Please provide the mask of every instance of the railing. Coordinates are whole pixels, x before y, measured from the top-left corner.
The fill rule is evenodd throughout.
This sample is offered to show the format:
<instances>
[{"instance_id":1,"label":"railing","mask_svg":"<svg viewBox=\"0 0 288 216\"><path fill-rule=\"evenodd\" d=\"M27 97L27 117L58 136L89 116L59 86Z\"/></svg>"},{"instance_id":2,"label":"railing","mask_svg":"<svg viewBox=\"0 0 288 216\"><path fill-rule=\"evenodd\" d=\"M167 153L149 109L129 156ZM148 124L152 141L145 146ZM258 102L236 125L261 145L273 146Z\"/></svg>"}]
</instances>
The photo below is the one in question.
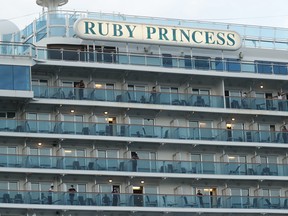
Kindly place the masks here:
<instances>
[{"instance_id":1,"label":"railing","mask_svg":"<svg viewBox=\"0 0 288 216\"><path fill-rule=\"evenodd\" d=\"M287 132L281 131L251 130L206 128L186 127L179 127L152 125L121 124L99 123L82 122L62 121L20 120L12 119L0 119L0 132L24 132L28 133L53 134L87 135L123 137L153 138L162 139L200 140L219 141L242 142L283 143L287 143Z\"/></svg>"},{"instance_id":2,"label":"railing","mask_svg":"<svg viewBox=\"0 0 288 216\"><path fill-rule=\"evenodd\" d=\"M228 208L275 209L288 209L288 201L287 197L255 196L214 196L204 195L200 196L194 195L181 195L159 194L146 194L102 193L77 192L75 193L63 192L23 191L0 190L0 203L30 204L43 205L64 205L69 206L73 205L82 206L111 206L134 207L151 207L174 208L182 207L189 208Z\"/></svg>"},{"instance_id":3,"label":"railing","mask_svg":"<svg viewBox=\"0 0 288 216\"><path fill-rule=\"evenodd\" d=\"M188 56L167 56L147 54L126 53L100 52L96 51L92 52L77 51L58 49L50 49L38 47L37 48L30 44L12 43L8 43L2 42L0 45L0 55L17 56L28 56L42 60L52 60L71 61L90 62L107 63L129 65L138 65L171 68L206 70L222 72L222 71L229 72L238 73L242 72L247 73L268 74L279 75L288 75L287 63L279 63L260 61L251 62L233 59L223 59L219 57L215 59L205 58L200 58Z\"/></svg>"},{"instance_id":4,"label":"railing","mask_svg":"<svg viewBox=\"0 0 288 216\"><path fill-rule=\"evenodd\" d=\"M20 56L27 57L35 57L35 51L34 46L30 44L14 43L0 42L0 55L13 56L17 56L22 57Z\"/></svg>"},{"instance_id":5,"label":"railing","mask_svg":"<svg viewBox=\"0 0 288 216\"><path fill-rule=\"evenodd\" d=\"M224 101L223 96L215 95L201 95L195 94L173 93L157 92L152 94L151 92L143 91L106 89L96 88L84 88L86 89L67 87L58 87L38 86L34 85L32 88L35 98L67 99L70 100L83 100L102 101L117 102L140 103L171 105L187 106L210 107L224 108ZM226 108L263 110L276 111L288 111L288 101L286 100L245 97L225 97L226 103Z\"/></svg>"},{"instance_id":6,"label":"railing","mask_svg":"<svg viewBox=\"0 0 288 216\"><path fill-rule=\"evenodd\" d=\"M58 87L35 86L35 84L32 88L34 92L34 97L39 98L65 99L74 100L84 100L101 101L118 102L139 103L162 104L189 106L216 107L220 108L224 108L224 102L222 96L210 95L199 95L176 93L171 93L159 92L151 94L150 92L144 91L117 90L113 89L89 88L82 89L80 88Z\"/></svg>"},{"instance_id":7,"label":"railing","mask_svg":"<svg viewBox=\"0 0 288 216\"><path fill-rule=\"evenodd\" d=\"M288 100L280 99L265 98L245 97L235 97L229 96L231 97L225 97L226 103L226 108L245 109L261 110L278 111L288 111Z\"/></svg>"},{"instance_id":8,"label":"railing","mask_svg":"<svg viewBox=\"0 0 288 216\"><path fill-rule=\"evenodd\" d=\"M224 162L202 161L193 161L159 160L138 159L138 160L133 159L115 158L77 157L57 156L35 155L0 154L0 167L25 168L58 169L68 170L107 171L132 172L165 173L200 174L234 175L257 175L280 176L288 176L288 168L287 164L279 164L269 163L265 164L255 163L242 163Z\"/></svg>"},{"instance_id":9,"label":"railing","mask_svg":"<svg viewBox=\"0 0 288 216\"><path fill-rule=\"evenodd\" d=\"M247 47L273 49L287 50L287 43L285 40L288 36L288 28L281 28L258 26L236 24L228 23L212 22L192 20L185 20L162 18L149 17L110 13L74 11L54 11L45 13L19 33L4 35L5 40L17 41L26 40L34 42L38 42L45 37L51 37L55 36L64 37L72 37L76 34L73 29L73 25L77 19L86 17L94 19L116 21L121 21L135 23L146 23L157 25L179 26L191 28L213 29L220 30L229 30L238 32L241 36L243 40L243 46Z\"/></svg>"},{"instance_id":10,"label":"railing","mask_svg":"<svg viewBox=\"0 0 288 216\"><path fill-rule=\"evenodd\" d=\"M223 71L227 72L238 73L242 72L247 73L265 74L284 75L288 75L287 63L278 63L259 61L252 62L235 59L223 59L219 57L215 59L205 58L200 58L188 56L170 56L146 54L126 53L102 52L95 51L93 52L78 51L49 49L38 47L36 50L37 59L42 60L52 60L69 61L92 62L116 64L129 65L152 66L159 67L172 68L204 70L223 72Z\"/></svg>"}]
</instances>

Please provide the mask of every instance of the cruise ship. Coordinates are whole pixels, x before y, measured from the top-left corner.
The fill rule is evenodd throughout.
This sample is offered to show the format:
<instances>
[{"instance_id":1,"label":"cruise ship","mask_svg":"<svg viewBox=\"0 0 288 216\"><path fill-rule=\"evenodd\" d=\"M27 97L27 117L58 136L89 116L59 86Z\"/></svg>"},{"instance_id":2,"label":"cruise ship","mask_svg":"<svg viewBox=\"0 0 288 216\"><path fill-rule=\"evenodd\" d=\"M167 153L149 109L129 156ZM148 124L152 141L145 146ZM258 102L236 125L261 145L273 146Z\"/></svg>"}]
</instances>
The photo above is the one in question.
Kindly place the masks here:
<instances>
[{"instance_id":1,"label":"cruise ship","mask_svg":"<svg viewBox=\"0 0 288 216\"><path fill-rule=\"evenodd\" d=\"M1 20L0 51L0 155L0 216L11 216L195 216L269 216L288 215L288 131L288 71L287 67L288 29L282 28L224 23L124 15L95 12L67 11L59 9L69 0L35 0L37 4L45 9L41 15L22 30L18 30L12 22Z\"/></svg>"}]
</instances>

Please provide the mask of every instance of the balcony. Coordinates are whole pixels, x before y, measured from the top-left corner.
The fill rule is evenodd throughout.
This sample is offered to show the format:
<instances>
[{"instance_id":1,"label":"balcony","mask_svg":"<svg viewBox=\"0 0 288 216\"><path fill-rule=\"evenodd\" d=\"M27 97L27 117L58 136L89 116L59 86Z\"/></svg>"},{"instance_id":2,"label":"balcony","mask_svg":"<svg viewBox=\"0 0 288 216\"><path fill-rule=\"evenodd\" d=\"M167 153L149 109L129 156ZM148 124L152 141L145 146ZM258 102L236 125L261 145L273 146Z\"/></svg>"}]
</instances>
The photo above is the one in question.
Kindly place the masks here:
<instances>
[{"instance_id":1,"label":"balcony","mask_svg":"<svg viewBox=\"0 0 288 216\"><path fill-rule=\"evenodd\" d=\"M287 132L279 131L253 130L227 129L209 128L187 127L164 126L158 125L148 125L126 124L115 124L107 123L85 122L59 121L24 120L7 119L0 119L0 131L4 136L8 134L8 132L13 133L26 132L24 133L51 134L60 134L84 136L94 136L127 137L139 138L158 139L194 140L213 141L240 142L274 143L285 144L287 141Z\"/></svg>"},{"instance_id":2,"label":"balcony","mask_svg":"<svg viewBox=\"0 0 288 216\"><path fill-rule=\"evenodd\" d=\"M37 98L62 99L71 100L80 100L101 101L118 102L137 103L152 104L171 105L188 106L207 107L211 107L224 108L224 100L222 96L212 95L198 95L179 93L172 93L158 92L152 97L151 92L145 91L140 91L118 90L113 89L91 88L79 89L81 88L58 87L36 86L34 85L32 88L34 92L34 97ZM79 94L81 90L81 94Z\"/></svg>"},{"instance_id":3,"label":"balcony","mask_svg":"<svg viewBox=\"0 0 288 216\"><path fill-rule=\"evenodd\" d=\"M205 59L201 59L187 55L183 56L172 56L145 54L147 53L137 54L130 52L125 53L105 52L100 52L96 51L92 52L81 51L77 50L75 51L59 49L50 49L39 47L35 47L32 45L17 43L6 43L2 42L0 45L0 56L13 56L34 58L39 61L54 60L93 63L102 63L126 65L148 66L168 68L174 68L190 70L205 70L219 72L242 73L273 75L287 75L288 71L287 64L283 63L259 61L252 62L239 60L240 59L224 59L220 58L212 59L209 58Z\"/></svg>"},{"instance_id":4,"label":"balcony","mask_svg":"<svg viewBox=\"0 0 288 216\"><path fill-rule=\"evenodd\" d=\"M156 55L143 53L138 54L130 52L125 53L107 52L102 52L96 51L92 52L84 51L75 51L59 49L49 49L40 47L35 50L35 55L37 56L37 60L42 61L50 60L82 62L91 63L100 63L124 65L149 66L167 68L173 68L189 70L211 71L220 72L241 73L273 75L287 75L288 71L287 64L283 63L259 61L244 61L237 59L223 59L219 57L214 59L193 57L188 55L182 56L175 56L169 55L169 58L165 55Z\"/></svg>"},{"instance_id":5,"label":"balcony","mask_svg":"<svg viewBox=\"0 0 288 216\"><path fill-rule=\"evenodd\" d=\"M46 205L57 206L90 206L92 210L94 205L95 210L100 207L110 206L109 210L113 211L115 206L115 211L121 211L121 207L127 211L127 207L137 207L140 209L149 207L170 209L177 208L186 208L186 210L192 212L196 209L200 208L204 211L212 208L216 211L216 209L228 209L232 208L245 209L249 212L249 209L288 209L288 201L287 197L255 196L219 196L221 195L213 196L205 195L201 196L193 195L182 195L160 194L139 194L119 193L115 194L107 193L101 193L77 192L72 195L67 192L24 191L0 190L0 203L13 206L13 204L18 204L14 206L20 209L22 205L27 208L29 207L24 205L37 205L42 206L47 209Z\"/></svg>"},{"instance_id":6,"label":"balcony","mask_svg":"<svg viewBox=\"0 0 288 216\"><path fill-rule=\"evenodd\" d=\"M79 100L100 101L115 102L138 103L149 104L172 105L181 106L204 107L224 108L224 97L219 95L200 95L196 94L174 93L157 92L152 96L151 92L145 91L139 91L119 90L111 89L91 88L79 89L81 88L58 87L38 86L34 85L32 88L34 92L34 97L37 98L58 99L67 100ZM258 98L252 97L231 97L225 97L226 103L226 108L237 109L267 110L272 111L288 111L288 101L286 100Z\"/></svg>"},{"instance_id":7,"label":"balcony","mask_svg":"<svg viewBox=\"0 0 288 216\"><path fill-rule=\"evenodd\" d=\"M134 159L114 158L83 157L48 156L42 155L14 155L2 154L0 157L0 168L21 168L38 169L71 170L75 170L90 171L106 171L127 172L150 173L156 173L163 174L161 173L190 174L228 175L257 176L288 176L288 169L287 164L280 164L268 163L264 164L258 163L233 163L225 162L203 161L157 160Z\"/></svg>"}]
</instances>

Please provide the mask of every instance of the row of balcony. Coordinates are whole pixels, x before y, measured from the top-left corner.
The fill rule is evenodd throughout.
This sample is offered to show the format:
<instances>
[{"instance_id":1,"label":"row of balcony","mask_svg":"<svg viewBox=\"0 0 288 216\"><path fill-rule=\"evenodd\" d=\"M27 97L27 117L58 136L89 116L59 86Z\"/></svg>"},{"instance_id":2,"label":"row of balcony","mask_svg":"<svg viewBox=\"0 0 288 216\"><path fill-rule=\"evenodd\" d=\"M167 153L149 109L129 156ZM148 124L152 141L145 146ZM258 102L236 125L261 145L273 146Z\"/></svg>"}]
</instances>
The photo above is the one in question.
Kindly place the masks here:
<instances>
[{"instance_id":1,"label":"row of balcony","mask_svg":"<svg viewBox=\"0 0 288 216\"><path fill-rule=\"evenodd\" d=\"M208 128L171 126L149 125L127 124L84 122L62 121L27 120L7 119L0 119L0 132L24 132L28 133L51 134L85 135L123 137L130 137L162 139L196 140L217 141L240 142L283 143L288 143L288 132L284 131L249 130L237 129L231 129L227 128L223 129L215 128Z\"/></svg>"},{"instance_id":2,"label":"row of balcony","mask_svg":"<svg viewBox=\"0 0 288 216\"><path fill-rule=\"evenodd\" d=\"M114 89L88 88L82 89L80 88L59 87L37 86L34 85L32 88L35 98L67 99L68 100L80 100L103 101L116 102L139 103L154 104L187 106L208 107L225 108L224 99L226 103L226 108L243 109L265 110L274 111L288 111L288 104L287 100L273 99L265 98L230 96L231 97L215 95L202 95L182 93L175 93L155 92L153 93L146 91L114 90Z\"/></svg>"},{"instance_id":3,"label":"row of balcony","mask_svg":"<svg viewBox=\"0 0 288 216\"><path fill-rule=\"evenodd\" d=\"M30 56L42 60L59 60L70 61L93 62L118 64L127 65L138 65L159 67L202 70L210 70L219 72L224 71L233 73L238 72L262 74L287 75L288 73L287 63L260 61L243 61L239 59L223 59L219 57L214 60L207 57L192 57L188 55L182 56L173 56L169 54L156 55L141 53L143 54L129 53L103 52L99 51L89 52L77 50L73 51L60 49L59 50L43 48L25 44L25 45L14 43L2 43L0 46L0 55Z\"/></svg>"},{"instance_id":4,"label":"row of balcony","mask_svg":"<svg viewBox=\"0 0 288 216\"><path fill-rule=\"evenodd\" d=\"M65 50L57 50L37 48L36 51L38 54L37 58L43 60L56 60L75 61L90 62L111 63L115 64L138 65L173 68L205 70L233 72L240 72L251 73L264 74L287 75L287 63L256 61L255 62L249 61L242 61L239 59L223 59L219 57L214 60L207 57L192 57L188 55L182 56L173 56L170 54L157 55L147 54L124 53L108 52L101 52L97 51L93 52L73 51Z\"/></svg>"},{"instance_id":5,"label":"row of balcony","mask_svg":"<svg viewBox=\"0 0 288 216\"><path fill-rule=\"evenodd\" d=\"M225 30L229 29L237 32L242 35L243 40L249 38L253 38L255 42L257 40L264 40L267 44L267 39L273 39L272 41L274 42L278 40L282 42L288 37L288 30L283 28L272 27L262 26L254 26L228 23L206 22L194 20L190 20L149 17L130 15L125 14L107 13L100 12L66 11L60 10L62 11L47 11L42 14L39 18L35 20L35 27L32 22L32 24L28 25L24 30L20 32L18 38L22 35L29 37L44 28L50 28L52 27L60 29L58 31L63 34L58 36L65 36L62 32L66 32L70 27L71 35L76 34L72 30L73 25L75 21L79 18L89 18L103 20L107 20L124 22L139 23L148 23L156 25L173 26L179 26L189 28L214 29Z\"/></svg>"},{"instance_id":6,"label":"row of balcony","mask_svg":"<svg viewBox=\"0 0 288 216\"><path fill-rule=\"evenodd\" d=\"M191 208L242 208L265 209L288 209L288 201L287 197L279 197L263 196L259 197L247 196L230 196L188 195L177 195L155 194L143 194L103 193L87 193L89 192L81 193L77 192L75 193L63 192L23 191L6 191L0 190L0 203L32 204L45 205L62 205L95 206L111 206L134 207L151 207L174 208L184 208L182 207Z\"/></svg>"},{"instance_id":7,"label":"row of balcony","mask_svg":"<svg viewBox=\"0 0 288 216\"><path fill-rule=\"evenodd\" d=\"M107 63L127 65L138 65L160 67L173 68L188 69L205 70L233 72L233 73L238 72L262 74L287 75L288 74L287 63L256 61L254 62L250 61L242 61L239 59L223 59L219 57L214 60L207 57L192 57L188 55L182 56L173 56L169 54L160 55L127 53L105 52L97 51L91 52L64 50L55 50L43 48L38 48L35 50L38 60L60 60L71 61L92 62Z\"/></svg>"},{"instance_id":8,"label":"row of balcony","mask_svg":"<svg viewBox=\"0 0 288 216\"><path fill-rule=\"evenodd\" d=\"M257 175L280 176L288 176L288 169L287 164L282 164L268 163L264 164L258 163L245 163L225 162L201 161L159 160L138 159L108 158L82 157L72 157L36 155L9 155L0 155L1 158L0 163L0 167L25 168L59 169L76 170L86 170L91 171L95 170L100 171L140 172L157 173L207 174L228 175Z\"/></svg>"}]
</instances>

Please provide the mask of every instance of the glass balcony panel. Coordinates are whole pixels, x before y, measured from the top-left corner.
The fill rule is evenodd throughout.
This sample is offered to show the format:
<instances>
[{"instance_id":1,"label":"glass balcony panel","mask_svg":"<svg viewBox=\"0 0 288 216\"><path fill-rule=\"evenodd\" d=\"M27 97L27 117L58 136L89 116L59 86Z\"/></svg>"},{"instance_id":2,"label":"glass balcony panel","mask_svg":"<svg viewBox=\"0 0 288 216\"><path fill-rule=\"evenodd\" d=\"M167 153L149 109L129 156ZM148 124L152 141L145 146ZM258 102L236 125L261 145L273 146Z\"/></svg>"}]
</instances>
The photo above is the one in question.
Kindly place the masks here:
<instances>
[{"instance_id":1,"label":"glass balcony panel","mask_svg":"<svg viewBox=\"0 0 288 216\"><path fill-rule=\"evenodd\" d=\"M42 168L46 168L47 170L47 168L51 169L52 167L52 159L54 158L47 156L40 156L40 167Z\"/></svg>"},{"instance_id":2,"label":"glass balcony panel","mask_svg":"<svg viewBox=\"0 0 288 216\"><path fill-rule=\"evenodd\" d=\"M168 105L172 104L171 101L170 94L166 93L160 93L156 95L159 97L156 97L160 99L158 100L156 100L156 102L159 101L160 104L164 104Z\"/></svg>"},{"instance_id":3,"label":"glass balcony panel","mask_svg":"<svg viewBox=\"0 0 288 216\"><path fill-rule=\"evenodd\" d=\"M173 131L174 129L174 134L173 138L178 139L188 139L188 128L182 128L178 127L180 128L172 128Z\"/></svg>"},{"instance_id":4,"label":"glass balcony panel","mask_svg":"<svg viewBox=\"0 0 288 216\"><path fill-rule=\"evenodd\" d=\"M105 136L108 134L106 133L110 131L109 129L109 125L105 124L101 124L97 123L96 125L97 129L96 131L96 135L101 135Z\"/></svg>"},{"instance_id":5,"label":"glass balcony panel","mask_svg":"<svg viewBox=\"0 0 288 216\"><path fill-rule=\"evenodd\" d=\"M162 66L162 58L157 56L148 56L147 54L146 59L148 67L149 66Z\"/></svg>"},{"instance_id":6,"label":"glass balcony panel","mask_svg":"<svg viewBox=\"0 0 288 216\"><path fill-rule=\"evenodd\" d=\"M257 72L263 74L272 74L272 66L271 62L257 61L255 61L257 69Z\"/></svg>"},{"instance_id":7,"label":"glass balcony panel","mask_svg":"<svg viewBox=\"0 0 288 216\"><path fill-rule=\"evenodd\" d=\"M7 159L8 163L8 167L19 167L17 168L21 167L22 162L23 163L22 159L24 158L22 157L21 157L18 155L6 155L8 156Z\"/></svg>"},{"instance_id":8,"label":"glass balcony panel","mask_svg":"<svg viewBox=\"0 0 288 216\"><path fill-rule=\"evenodd\" d=\"M242 72L254 73L256 72L255 68L255 64L254 63L250 63L245 62L241 63L241 68Z\"/></svg>"},{"instance_id":9,"label":"glass balcony panel","mask_svg":"<svg viewBox=\"0 0 288 216\"><path fill-rule=\"evenodd\" d=\"M11 52L11 46L7 45L2 45L4 44L0 45L0 51L1 55L9 55Z\"/></svg>"},{"instance_id":10,"label":"glass balcony panel","mask_svg":"<svg viewBox=\"0 0 288 216\"><path fill-rule=\"evenodd\" d=\"M274 38L275 33L275 29L273 28L269 28L261 27L260 32L261 30L261 34L260 37L265 38Z\"/></svg>"},{"instance_id":11,"label":"glass balcony panel","mask_svg":"<svg viewBox=\"0 0 288 216\"><path fill-rule=\"evenodd\" d=\"M209 128L199 128L200 139L203 140L213 140L214 138L213 133L212 135L212 130Z\"/></svg>"},{"instance_id":12,"label":"glass balcony panel","mask_svg":"<svg viewBox=\"0 0 288 216\"><path fill-rule=\"evenodd\" d=\"M105 158L98 158L96 161L96 170L108 170L107 159Z\"/></svg>"},{"instance_id":13,"label":"glass balcony panel","mask_svg":"<svg viewBox=\"0 0 288 216\"><path fill-rule=\"evenodd\" d=\"M43 39L47 37L47 28L43 28L43 29L36 33L36 42L38 42Z\"/></svg>"},{"instance_id":14,"label":"glass balcony panel","mask_svg":"<svg viewBox=\"0 0 288 216\"><path fill-rule=\"evenodd\" d=\"M64 163L64 169L77 169L77 165L80 163L77 162L77 158L68 156L69 157L65 157L63 161ZM70 150L65 150L68 151Z\"/></svg>"},{"instance_id":15,"label":"glass balcony panel","mask_svg":"<svg viewBox=\"0 0 288 216\"><path fill-rule=\"evenodd\" d=\"M245 31L245 35L248 36L254 37L258 38L260 35L260 28L258 27L246 26Z\"/></svg>"},{"instance_id":16,"label":"glass balcony panel","mask_svg":"<svg viewBox=\"0 0 288 216\"><path fill-rule=\"evenodd\" d=\"M200 139L200 130L197 126L197 128L189 128L189 138L192 139L196 140Z\"/></svg>"},{"instance_id":17,"label":"glass balcony panel","mask_svg":"<svg viewBox=\"0 0 288 216\"><path fill-rule=\"evenodd\" d=\"M150 161L146 160L138 160L137 163L138 168L137 171L140 172L151 172L152 168L151 170L151 166Z\"/></svg>"},{"instance_id":18,"label":"glass balcony panel","mask_svg":"<svg viewBox=\"0 0 288 216\"><path fill-rule=\"evenodd\" d=\"M215 174L215 166L214 162L209 162L203 161L202 164L203 166L202 171L203 169L203 174Z\"/></svg>"},{"instance_id":19,"label":"glass balcony panel","mask_svg":"<svg viewBox=\"0 0 288 216\"><path fill-rule=\"evenodd\" d=\"M94 52L78 51L78 59L74 60L76 61L78 60L84 62L95 62L95 59ZM76 54L75 54L70 57L76 56Z\"/></svg>"},{"instance_id":20,"label":"glass balcony panel","mask_svg":"<svg viewBox=\"0 0 288 216\"><path fill-rule=\"evenodd\" d=\"M172 67L173 65L172 59L173 61L173 59L171 54L162 54L162 66L165 67Z\"/></svg>"},{"instance_id":21,"label":"glass balcony panel","mask_svg":"<svg viewBox=\"0 0 288 216\"><path fill-rule=\"evenodd\" d=\"M155 137L154 128L154 126L144 125L142 128L144 138L145 137Z\"/></svg>"},{"instance_id":22,"label":"glass balcony panel","mask_svg":"<svg viewBox=\"0 0 288 216\"><path fill-rule=\"evenodd\" d=\"M75 126L76 126L74 122L62 122L63 132L65 134L75 134L76 131L74 130L76 129Z\"/></svg>"},{"instance_id":23,"label":"glass balcony panel","mask_svg":"<svg viewBox=\"0 0 288 216\"><path fill-rule=\"evenodd\" d=\"M72 13L74 14L66 14L68 17L69 26L73 26L76 21L80 18L81 18L81 15L79 14ZM66 23L62 23L60 24L64 24Z\"/></svg>"},{"instance_id":24,"label":"glass balcony panel","mask_svg":"<svg viewBox=\"0 0 288 216\"><path fill-rule=\"evenodd\" d=\"M241 65L239 60L235 59L227 59L226 63L226 67L227 71L234 72L240 72L241 70Z\"/></svg>"},{"instance_id":25,"label":"glass balcony panel","mask_svg":"<svg viewBox=\"0 0 288 216\"><path fill-rule=\"evenodd\" d=\"M105 89L96 88L92 90L89 96L91 100L104 101L108 100L106 98L106 93Z\"/></svg>"},{"instance_id":26,"label":"glass balcony panel","mask_svg":"<svg viewBox=\"0 0 288 216\"><path fill-rule=\"evenodd\" d=\"M119 64L130 64L129 57L129 55L127 54L118 54L118 60Z\"/></svg>"},{"instance_id":27,"label":"glass balcony panel","mask_svg":"<svg viewBox=\"0 0 288 216\"><path fill-rule=\"evenodd\" d=\"M208 58L197 57L194 59L194 63L195 69L205 70L209 70L210 68L210 59Z\"/></svg>"},{"instance_id":28,"label":"glass balcony panel","mask_svg":"<svg viewBox=\"0 0 288 216\"><path fill-rule=\"evenodd\" d=\"M229 30L232 30L238 32L240 35L244 35L245 31L245 27L244 26L240 26L239 24L239 26L234 24L230 24L232 25L229 25Z\"/></svg>"},{"instance_id":29,"label":"glass balcony panel","mask_svg":"<svg viewBox=\"0 0 288 216\"><path fill-rule=\"evenodd\" d=\"M119 167L119 160L117 159L108 159L107 162L107 166L108 170L113 171L117 171Z\"/></svg>"},{"instance_id":30,"label":"glass balcony panel","mask_svg":"<svg viewBox=\"0 0 288 216\"><path fill-rule=\"evenodd\" d=\"M247 47L256 48L260 48L260 41L256 40L249 39L245 39L245 46Z\"/></svg>"},{"instance_id":31,"label":"glass balcony panel","mask_svg":"<svg viewBox=\"0 0 288 216\"><path fill-rule=\"evenodd\" d=\"M183 60L181 57L179 60L179 67L182 68L188 69L192 69L192 59L190 55L185 55Z\"/></svg>"},{"instance_id":32,"label":"glass balcony panel","mask_svg":"<svg viewBox=\"0 0 288 216\"><path fill-rule=\"evenodd\" d=\"M32 23L26 27L24 28L26 29L22 30L21 35L25 36L27 38L33 34L33 23Z\"/></svg>"},{"instance_id":33,"label":"glass balcony panel","mask_svg":"<svg viewBox=\"0 0 288 216\"><path fill-rule=\"evenodd\" d=\"M54 27L50 27L49 30L49 36L52 37L57 37L57 36L61 37L65 37L66 35L66 29L64 25L64 27L60 27L56 26L58 27L52 26Z\"/></svg>"},{"instance_id":34,"label":"glass balcony panel","mask_svg":"<svg viewBox=\"0 0 288 216\"><path fill-rule=\"evenodd\" d=\"M280 50L287 50L288 46L288 43L284 42L275 42L274 46L275 44L275 49Z\"/></svg>"},{"instance_id":35,"label":"glass balcony panel","mask_svg":"<svg viewBox=\"0 0 288 216\"><path fill-rule=\"evenodd\" d=\"M103 62L108 63L116 63L116 55L113 53L107 53L109 52L105 53L107 52L103 53Z\"/></svg>"},{"instance_id":36,"label":"glass balcony panel","mask_svg":"<svg viewBox=\"0 0 288 216\"><path fill-rule=\"evenodd\" d=\"M287 75L287 65L283 63L284 64L280 64L280 63L278 64L273 64L273 70L274 74Z\"/></svg>"},{"instance_id":37,"label":"glass balcony panel","mask_svg":"<svg viewBox=\"0 0 288 216\"><path fill-rule=\"evenodd\" d=\"M179 97L181 95L177 93L172 93L170 94L171 100L171 104L176 105L180 105L182 102Z\"/></svg>"},{"instance_id":38,"label":"glass balcony panel","mask_svg":"<svg viewBox=\"0 0 288 216\"><path fill-rule=\"evenodd\" d=\"M43 15L43 16L36 20L36 31L38 31L44 27L46 27L47 21L46 15Z\"/></svg>"},{"instance_id":39,"label":"glass balcony panel","mask_svg":"<svg viewBox=\"0 0 288 216\"><path fill-rule=\"evenodd\" d=\"M66 21L65 14L58 14L60 13L55 14L49 13L48 17L49 19L49 24L52 25L64 25L64 26L66 25Z\"/></svg>"},{"instance_id":40,"label":"glass balcony panel","mask_svg":"<svg viewBox=\"0 0 288 216\"><path fill-rule=\"evenodd\" d=\"M130 55L130 60L131 64L138 65L146 65L146 58L144 56L140 56Z\"/></svg>"},{"instance_id":41,"label":"glass balcony panel","mask_svg":"<svg viewBox=\"0 0 288 216\"><path fill-rule=\"evenodd\" d=\"M288 30L286 29L276 29L275 32L275 38L278 39L286 39L288 36Z\"/></svg>"},{"instance_id":42,"label":"glass balcony panel","mask_svg":"<svg viewBox=\"0 0 288 216\"><path fill-rule=\"evenodd\" d=\"M274 41L260 41L260 44L261 48L272 49L274 49Z\"/></svg>"},{"instance_id":43,"label":"glass balcony panel","mask_svg":"<svg viewBox=\"0 0 288 216\"><path fill-rule=\"evenodd\" d=\"M114 91L115 90L107 89L105 93L106 93L107 102L108 101L116 101Z\"/></svg>"},{"instance_id":44,"label":"glass balcony panel","mask_svg":"<svg viewBox=\"0 0 288 216\"><path fill-rule=\"evenodd\" d=\"M215 107L224 108L224 98L221 96L212 96L208 97L210 98L210 105L211 107Z\"/></svg>"},{"instance_id":45,"label":"glass balcony panel","mask_svg":"<svg viewBox=\"0 0 288 216\"><path fill-rule=\"evenodd\" d=\"M56 60L63 60L63 54L61 50L56 50L48 49L47 52L47 59Z\"/></svg>"},{"instance_id":46,"label":"glass balcony panel","mask_svg":"<svg viewBox=\"0 0 288 216\"><path fill-rule=\"evenodd\" d=\"M267 100L264 98L255 98L253 101L252 107L254 108L252 109L262 110L266 110L267 108L267 103L266 105ZM269 102L268 107L270 107L271 103L270 104L271 100L268 99Z\"/></svg>"},{"instance_id":47,"label":"glass balcony panel","mask_svg":"<svg viewBox=\"0 0 288 216\"><path fill-rule=\"evenodd\" d=\"M241 97L226 97L226 102L230 102L229 107L235 109L240 109L242 104ZM229 105L226 103L226 107L227 106Z\"/></svg>"},{"instance_id":48,"label":"glass balcony panel","mask_svg":"<svg viewBox=\"0 0 288 216\"><path fill-rule=\"evenodd\" d=\"M47 53L45 49L37 49L37 57L38 59L42 59L42 60L46 59Z\"/></svg>"},{"instance_id":49,"label":"glass balcony panel","mask_svg":"<svg viewBox=\"0 0 288 216\"><path fill-rule=\"evenodd\" d=\"M241 142L244 140L244 131L242 130L232 130L231 137L232 135L231 139L232 141L236 141Z\"/></svg>"},{"instance_id":50,"label":"glass balcony panel","mask_svg":"<svg viewBox=\"0 0 288 216\"><path fill-rule=\"evenodd\" d=\"M63 53L63 60L74 61L79 61L80 59L80 55L78 54L81 54L77 51L70 51L64 50Z\"/></svg>"},{"instance_id":51,"label":"glass balcony panel","mask_svg":"<svg viewBox=\"0 0 288 216\"><path fill-rule=\"evenodd\" d=\"M259 134L260 142L269 142L270 143L271 138L269 132L270 131L259 131Z\"/></svg>"}]
</instances>

